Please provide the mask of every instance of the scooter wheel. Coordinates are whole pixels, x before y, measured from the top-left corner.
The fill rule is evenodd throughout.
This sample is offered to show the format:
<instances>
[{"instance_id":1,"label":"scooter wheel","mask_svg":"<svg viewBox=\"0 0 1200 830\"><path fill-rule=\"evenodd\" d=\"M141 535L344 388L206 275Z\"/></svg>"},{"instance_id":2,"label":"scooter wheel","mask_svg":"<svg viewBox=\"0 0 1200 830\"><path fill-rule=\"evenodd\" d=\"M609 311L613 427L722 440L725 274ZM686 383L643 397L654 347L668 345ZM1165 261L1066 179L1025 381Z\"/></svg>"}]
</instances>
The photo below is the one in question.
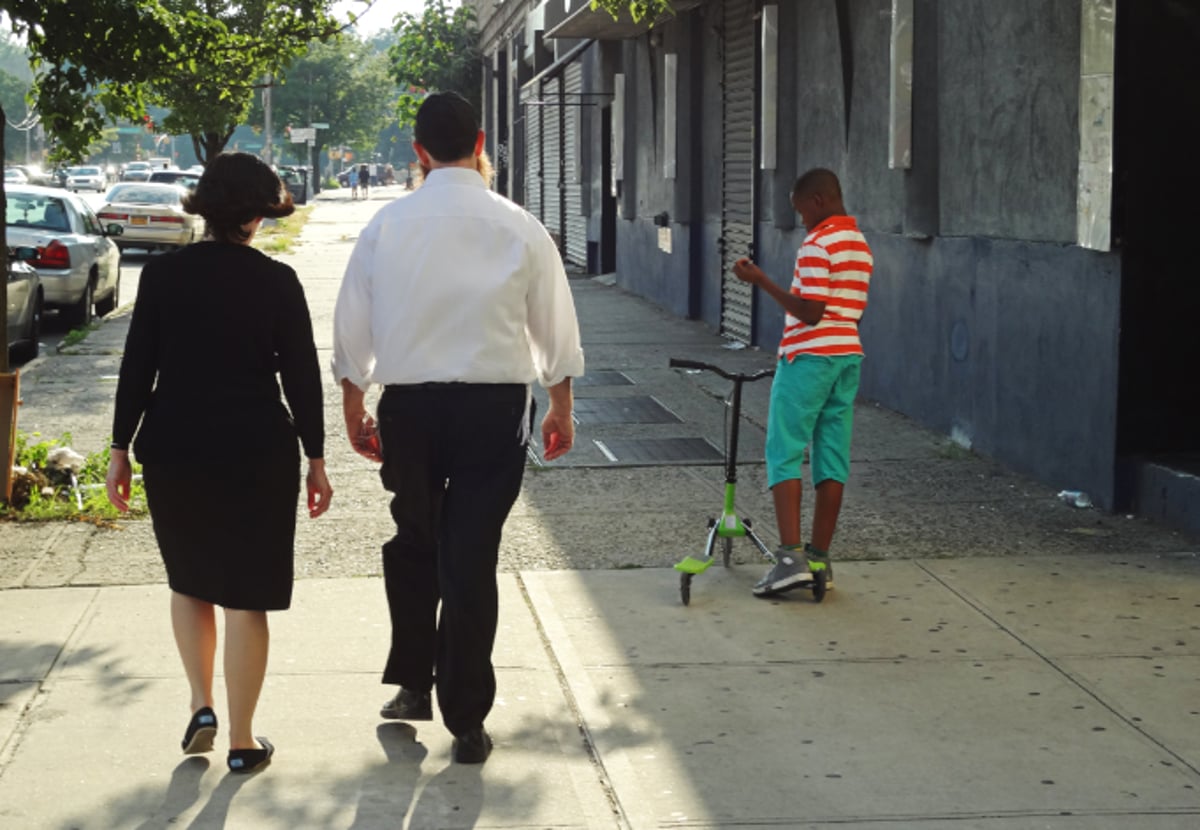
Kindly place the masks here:
<instances>
[{"instance_id":1,"label":"scooter wheel","mask_svg":"<svg viewBox=\"0 0 1200 830\"><path fill-rule=\"evenodd\" d=\"M728 537L724 537L722 540L722 552L723 564L726 568L730 567L733 542L732 538Z\"/></svg>"},{"instance_id":2,"label":"scooter wheel","mask_svg":"<svg viewBox=\"0 0 1200 830\"><path fill-rule=\"evenodd\" d=\"M825 570L817 571L813 574L812 591L814 600L818 603L822 602L826 594L827 588L827 575Z\"/></svg>"},{"instance_id":3,"label":"scooter wheel","mask_svg":"<svg viewBox=\"0 0 1200 830\"><path fill-rule=\"evenodd\" d=\"M680 593L682 604L685 606L689 605L690 599L690 593L691 583L694 575L690 573L680 573Z\"/></svg>"}]
</instances>

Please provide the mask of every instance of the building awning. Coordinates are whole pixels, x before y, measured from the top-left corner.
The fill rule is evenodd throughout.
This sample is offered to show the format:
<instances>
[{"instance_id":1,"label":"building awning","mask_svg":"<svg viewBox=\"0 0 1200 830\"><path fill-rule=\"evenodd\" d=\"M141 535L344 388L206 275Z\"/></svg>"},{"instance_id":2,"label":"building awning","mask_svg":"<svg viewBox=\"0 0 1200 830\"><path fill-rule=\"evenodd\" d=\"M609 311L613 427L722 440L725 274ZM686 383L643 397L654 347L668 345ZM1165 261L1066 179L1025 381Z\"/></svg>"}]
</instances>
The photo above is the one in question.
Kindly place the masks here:
<instances>
[{"instance_id":1,"label":"building awning","mask_svg":"<svg viewBox=\"0 0 1200 830\"><path fill-rule=\"evenodd\" d=\"M623 8L616 19L606 10L599 8L592 10L590 1L582 6L546 33L545 38L588 38L600 40L621 40L635 38L650 30L651 24L658 25L672 19L674 15L667 13L651 21L645 18L638 22L634 22L628 8ZM702 4L705 0L673 0L672 6L676 14L692 9Z\"/></svg>"}]
</instances>

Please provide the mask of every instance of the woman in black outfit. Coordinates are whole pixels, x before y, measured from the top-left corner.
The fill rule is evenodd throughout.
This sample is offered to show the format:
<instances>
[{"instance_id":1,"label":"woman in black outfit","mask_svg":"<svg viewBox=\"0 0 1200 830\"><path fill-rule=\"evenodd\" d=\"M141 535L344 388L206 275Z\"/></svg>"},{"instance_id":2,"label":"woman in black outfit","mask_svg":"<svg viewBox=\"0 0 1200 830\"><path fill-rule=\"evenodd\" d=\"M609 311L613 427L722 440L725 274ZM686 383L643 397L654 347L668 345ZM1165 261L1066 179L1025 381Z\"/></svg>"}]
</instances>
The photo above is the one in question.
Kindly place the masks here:
<instances>
[{"instance_id":1,"label":"woman in black outfit","mask_svg":"<svg viewBox=\"0 0 1200 830\"><path fill-rule=\"evenodd\" d=\"M176 641L191 689L192 718L184 735L184 753L211 751L218 724L212 708L216 632L215 605L225 608L224 668L229 711L229 770L249 773L269 763L274 746L252 732L251 722L265 676L269 638L266 611L289 608L293 579L293 548L300 475L297 438L307 458L308 513L313 519L326 511L332 494L323 461L323 398L309 310L295 271L249 246L263 218L288 216L295 208L275 172L257 157L244 153L223 153L211 161L184 208L206 219L207 240L150 260L143 269L119 375L107 485L109 500L122 511L128 508L131 474L128 452L131 441L143 469L148 505L171 589L171 615Z\"/></svg>"}]
</instances>

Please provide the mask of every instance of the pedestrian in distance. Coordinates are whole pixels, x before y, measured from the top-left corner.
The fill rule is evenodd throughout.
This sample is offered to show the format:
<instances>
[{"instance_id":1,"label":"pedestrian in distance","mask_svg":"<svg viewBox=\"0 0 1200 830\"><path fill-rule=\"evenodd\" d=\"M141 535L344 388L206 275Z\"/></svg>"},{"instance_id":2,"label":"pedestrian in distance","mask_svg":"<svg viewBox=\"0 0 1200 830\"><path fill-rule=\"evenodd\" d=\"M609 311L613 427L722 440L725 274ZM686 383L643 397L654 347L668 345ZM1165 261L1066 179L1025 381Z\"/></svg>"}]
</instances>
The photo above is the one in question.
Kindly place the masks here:
<instances>
[{"instance_id":1,"label":"pedestrian in distance","mask_svg":"<svg viewBox=\"0 0 1200 830\"><path fill-rule=\"evenodd\" d=\"M358 176L358 172L357 168L353 168L347 177L351 187L351 196L352 200L358 198L359 193Z\"/></svg>"},{"instance_id":2,"label":"pedestrian in distance","mask_svg":"<svg viewBox=\"0 0 1200 830\"><path fill-rule=\"evenodd\" d=\"M759 288L787 311L769 405L766 453L768 484L772 491L780 542L775 564L753 588L754 596L767 597L811 583L814 571L825 570L828 589L834 585L829 556L848 476L854 402L858 389L863 351L857 328L865 309L874 256L853 217L846 215L840 183L833 171L817 168L797 178L790 199L808 232L799 249L789 291L782 288L749 259L739 259L732 269L737 278ZM803 544L801 531L802 467L805 451L810 447L812 475L816 497L810 542Z\"/></svg>"},{"instance_id":3,"label":"pedestrian in distance","mask_svg":"<svg viewBox=\"0 0 1200 830\"><path fill-rule=\"evenodd\" d=\"M108 499L122 512L128 509L131 483L130 444L142 466L147 502L171 591L170 610L175 639L190 688L190 719L181 745L185 755L210 751L219 728L212 695L217 634L215 607L224 608L224 671L229 721L228 769L236 774L257 771L271 762L274 745L253 733L252 721L266 674L269 640L267 612L289 608L293 585L293 549L300 474L298 439L308 460L306 482L309 515L315 519L328 509L332 494L323 459L324 425L320 371L305 294L294 270L249 245L264 218L291 215L294 205L276 173L255 155L223 152L210 162L184 207L206 219L207 239L149 261L143 269L119 374L107 484ZM228 298L197 315L187 285L203 285L212 296Z\"/></svg>"},{"instance_id":4,"label":"pedestrian in distance","mask_svg":"<svg viewBox=\"0 0 1200 830\"><path fill-rule=\"evenodd\" d=\"M361 233L346 270L335 309L333 372L342 389L347 433L357 452L381 464L381 482L393 496L390 508L397 532L381 549L392 631L383 683L401 687L380 711L384 719L431 721L433 688L444 724L454 737L452 756L457 763L484 763L493 746L484 724L495 700L496 680L491 658L498 620L497 568L501 529L520 490L533 420L531 384L535 380L548 390L549 408L540 425L545 459L559 458L574 445L572 378L582 376L584 363L573 299L559 253L545 228L527 212L488 188L478 169L484 138L469 102L453 91L428 95L416 115L413 146L427 174L420 189L383 207ZM365 393L372 384L383 384L375 421L366 411Z\"/></svg>"},{"instance_id":5,"label":"pedestrian in distance","mask_svg":"<svg viewBox=\"0 0 1200 830\"><path fill-rule=\"evenodd\" d=\"M370 182L370 174L368 166L364 163L358 167L357 176L358 186L363 199L368 198L368 193Z\"/></svg>"}]
</instances>

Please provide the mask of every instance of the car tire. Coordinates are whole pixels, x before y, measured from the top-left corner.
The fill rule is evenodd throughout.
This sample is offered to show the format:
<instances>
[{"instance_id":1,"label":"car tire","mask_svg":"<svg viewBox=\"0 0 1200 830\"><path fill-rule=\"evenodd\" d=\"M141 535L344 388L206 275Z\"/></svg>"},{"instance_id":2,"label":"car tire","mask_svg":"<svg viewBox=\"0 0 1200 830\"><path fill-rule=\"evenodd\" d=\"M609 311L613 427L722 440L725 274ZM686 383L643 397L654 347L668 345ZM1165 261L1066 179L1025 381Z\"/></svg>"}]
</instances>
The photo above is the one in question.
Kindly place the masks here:
<instances>
[{"instance_id":1,"label":"car tire","mask_svg":"<svg viewBox=\"0 0 1200 830\"><path fill-rule=\"evenodd\" d=\"M111 291L103 300L96 301L95 306L96 316L105 316L109 314L119 306L120 286L120 275L118 274L116 282Z\"/></svg>"},{"instance_id":2,"label":"car tire","mask_svg":"<svg viewBox=\"0 0 1200 830\"><path fill-rule=\"evenodd\" d=\"M89 280L82 298L75 304L63 309L63 315L67 324L73 328L87 326L92 322L94 305L94 284Z\"/></svg>"}]
</instances>

